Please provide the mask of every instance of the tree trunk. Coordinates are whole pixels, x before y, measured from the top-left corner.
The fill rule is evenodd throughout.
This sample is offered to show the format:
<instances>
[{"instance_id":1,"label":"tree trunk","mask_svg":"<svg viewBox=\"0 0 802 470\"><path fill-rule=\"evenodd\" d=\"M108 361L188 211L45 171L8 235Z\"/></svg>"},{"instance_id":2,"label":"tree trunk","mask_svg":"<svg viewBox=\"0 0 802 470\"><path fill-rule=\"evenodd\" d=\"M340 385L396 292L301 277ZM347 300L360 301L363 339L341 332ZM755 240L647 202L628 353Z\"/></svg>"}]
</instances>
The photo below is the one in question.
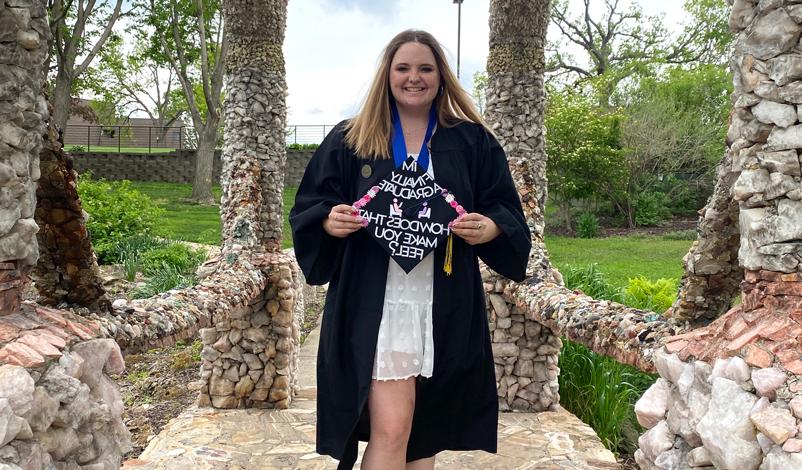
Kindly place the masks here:
<instances>
[{"instance_id":1,"label":"tree trunk","mask_svg":"<svg viewBox=\"0 0 802 470\"><path fill-rule=\"evenodd\" d=\"M40 154L41 177L38 182L35 220L40 229L36 236L40 247L40 257L32 275L41 298L40 303L54 305L65 303L93 308L107 308L109 304L99 271L96 258L83 216L83 212L77 190L77 175L72 166L72 160L61 148L61 144L57 142L55 127L51 125L48 138Z\"/></svg>"},{"instance_id":2,"label":"tree trunk","mask_svg":"<svg viewBox=\"0 0 802 470\"><path fill-rule=\"evenodd\" d=\"M544 50L551 9L550 0L492 0L490 6L490 43L487 67L488 75L486 110L485 115L507 155L513 177L521 197L528 224L533 235L533 249L530 258L528 273L541 280L561 281L559 273L551 268L543 241L544 227L544 214L547 195L546 162L544 124L545 95L544 90L545 57Z\"/></svg>"},{"instance_id":3,"label":"tree trunk","mask_svg":"<svg viewBox=\"0 0 802 470\"><path fill-rule=\"evenodd\" d=\"M207 205L215 203L212 190L213 163L216 143L217 131L217 120L213 122L210 116L198 135L198 143L196 151L196 159L195 170L192 193L190 199L194 202Z\"/></svg>"},{"instance_id":4,"label":"tree trunk","mask_svg":"<svg viewBox=\"0 0 802 470\"><path fill-rule=\"evenodd\" d=\"M223 195L221 209L223 224L223 250L236 244L273 253L281 248L283 221L283 194L286 159L285 132L286 113L285 94L286 86L284 61L282 49L286 24L286 2L282 0L269 0L258 2L251 0L233 0L224 2L223 7L229 44L226 62L225 144L223 150Z\"/></svg>"},{"instance_id":5,"label":"tree trunk","mask_svg":"<svg viewBox=\"0 0 802 470\"><path fill-rule=\"evenodd\" d=\"M71 98L70 94L71 88L71 80L68 74L60 69L55 80L55 86L51 100L52 108L52 114L51 121L58 129L65 130L70 113L70 104Z\"/></svg>"}]
</instances>

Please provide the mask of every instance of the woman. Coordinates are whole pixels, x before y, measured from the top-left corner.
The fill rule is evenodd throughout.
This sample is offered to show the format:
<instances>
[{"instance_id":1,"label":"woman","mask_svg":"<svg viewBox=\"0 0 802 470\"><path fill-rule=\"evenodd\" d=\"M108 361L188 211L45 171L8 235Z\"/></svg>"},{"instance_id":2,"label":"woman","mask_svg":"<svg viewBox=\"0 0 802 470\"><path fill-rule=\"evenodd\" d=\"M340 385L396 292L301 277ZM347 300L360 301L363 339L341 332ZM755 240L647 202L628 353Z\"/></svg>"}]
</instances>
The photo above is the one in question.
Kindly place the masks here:
<instances>
[{"instance_id":1,"label":"woman","mask_svg":"<svg viewBox=\"0 0 802 470\"><path fill-rule=\"evenodd\" d=\"M440 45L429 33L410 29L397 35L387 46L369 92L358 115L332 129L311 160L300 185L290 217L297 259L310 284L329 284L322 322L317 372L318 384L317 451L340 460L340 468L351 468L357 457L357 440L369 441L362 462L362 469L432 469L437 451L479 449L495 453L498 405L483 287L477 257L501 274L522 281L530 248L530 237L503 150L486 127L448 65ZM364 222L352 204L395 168L399 151L401 160L410 155L456 197L467 213L454 224L449 275L444 268L447 250L442 243L407 275L362 226Z\"/></svg>"}]
</instances>

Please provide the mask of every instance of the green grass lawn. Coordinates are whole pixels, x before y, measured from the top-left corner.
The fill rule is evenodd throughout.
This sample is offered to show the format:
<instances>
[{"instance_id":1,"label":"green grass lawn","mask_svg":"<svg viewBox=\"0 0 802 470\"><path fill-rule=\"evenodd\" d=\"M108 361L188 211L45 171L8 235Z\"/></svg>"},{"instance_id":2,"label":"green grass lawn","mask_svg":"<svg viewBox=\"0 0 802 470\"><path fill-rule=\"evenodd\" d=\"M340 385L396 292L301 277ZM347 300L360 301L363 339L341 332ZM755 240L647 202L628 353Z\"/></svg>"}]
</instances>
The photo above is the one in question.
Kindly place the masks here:
<instances>
[{"instance_id":1,"label":"green grass lawn","mask_svg":"<svg viewBox=\"0 0 802 470\"><path fill-rule=\"evenodd\" d=\"M221 239L220 235L221 225L219 210L218 206L204 206L185 202L191 194L192 189L190 184L151 182L132 182L132 187L147 195L166 211L160 225L165 234L178 239L207 244L219 244ZM290 229L287 219L289 211L293 205L297 187L286 187L284 193L284 224L282 245L286 248L292 246ZM213 192L215 199L219 201L221 194L221 186L213 186Z\"/></svg>"},{"instance_id":2,"label":"green grass lawn","mask_svg":"<svg viewBox=\"0 0 802 470\"><path fill-rule=\"evenodd\" d=\"M567 265L582 266L595 262L609 282L620 287L626 286L628 278L642 275L652 280L660 278L680 278L683 271L681 260L690 247L692 241L667 239L657 236L640 236L585 239L549 236L546 241L552 260L559 269ZM160 225L166 235L181 239L201 243L220 244L220 219L218 207L192 204L185 201L191 195L191 184L144 182L133 182L132 186L150 197L167 212ZM283 247L292 246L290 229L287 219L289 211L293 204L297 187L286 187L284 194L284 212ZM221 196L221 188L215 185L213 192L217 201Z\"/></svg>"},{"instance_id":3,"label":"green grass lawn","mask_svg":"<svg viewBox=\"0 0 802 470\"><path fill-rule=\"evenodd\" d=\"M672 278L679 279L683 273L682 259L693 242L686 240L671 240L658 236L640 236L587 239L546 236L546 243L551 259L558 268L563 268L567 265L580 266L596 263L608 282L618 287L625 287L629 278L641 275L652 280L663 278Z\"/></svg>"}]
</instances>

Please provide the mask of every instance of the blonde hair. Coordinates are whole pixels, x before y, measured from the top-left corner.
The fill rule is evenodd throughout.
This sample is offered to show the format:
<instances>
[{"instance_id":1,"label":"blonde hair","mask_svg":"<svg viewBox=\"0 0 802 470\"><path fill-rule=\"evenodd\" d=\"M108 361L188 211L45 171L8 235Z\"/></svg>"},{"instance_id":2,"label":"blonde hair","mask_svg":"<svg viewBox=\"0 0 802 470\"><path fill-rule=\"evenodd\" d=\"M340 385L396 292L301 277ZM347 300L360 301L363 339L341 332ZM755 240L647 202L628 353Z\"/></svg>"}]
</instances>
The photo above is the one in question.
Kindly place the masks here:
<instances>
[{"instance_id":1,"label":"blonde hair","mask_svg":"<svg viewBox=\"0 0 802 470\"><path fill-rule=\"evenodd\" d=\"M389 88L389 79L392 60L400 47L405 43L414 42L428 46L433 53L440 76L440 91L435 99L437 106L438 126L452 127L463 121L468 121L488 127L474 105L470 96L461 86L447 62L443 49L437 40L428 32L411 29L397 34L385 48L379 65L368 93L359 112L346 126L345 142L362 158L391 158L391 146L392 124L390 102L392 98Z\"/></svg>"}]
</instances>

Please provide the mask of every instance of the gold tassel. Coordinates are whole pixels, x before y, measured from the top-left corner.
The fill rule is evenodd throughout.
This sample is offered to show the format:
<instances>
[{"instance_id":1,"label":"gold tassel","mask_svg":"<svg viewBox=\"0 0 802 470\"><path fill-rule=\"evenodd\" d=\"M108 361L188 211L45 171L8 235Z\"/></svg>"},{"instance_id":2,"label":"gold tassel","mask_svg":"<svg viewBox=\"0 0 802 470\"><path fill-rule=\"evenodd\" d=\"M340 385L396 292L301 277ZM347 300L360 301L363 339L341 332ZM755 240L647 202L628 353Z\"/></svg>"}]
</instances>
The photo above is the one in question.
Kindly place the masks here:
<instances>
[{"instance_id":1,"label":"gold tassel","mask_svg":"<svg viewBox=\"0 0 802 470\"><path fill-rule=\"evenodd\" d=\"M444 266L443 268L446 274L449 276L452 274L452 263L453 241L453 235L449 232L448 238L445 256Z\"/></svg>"}]
</instances>

